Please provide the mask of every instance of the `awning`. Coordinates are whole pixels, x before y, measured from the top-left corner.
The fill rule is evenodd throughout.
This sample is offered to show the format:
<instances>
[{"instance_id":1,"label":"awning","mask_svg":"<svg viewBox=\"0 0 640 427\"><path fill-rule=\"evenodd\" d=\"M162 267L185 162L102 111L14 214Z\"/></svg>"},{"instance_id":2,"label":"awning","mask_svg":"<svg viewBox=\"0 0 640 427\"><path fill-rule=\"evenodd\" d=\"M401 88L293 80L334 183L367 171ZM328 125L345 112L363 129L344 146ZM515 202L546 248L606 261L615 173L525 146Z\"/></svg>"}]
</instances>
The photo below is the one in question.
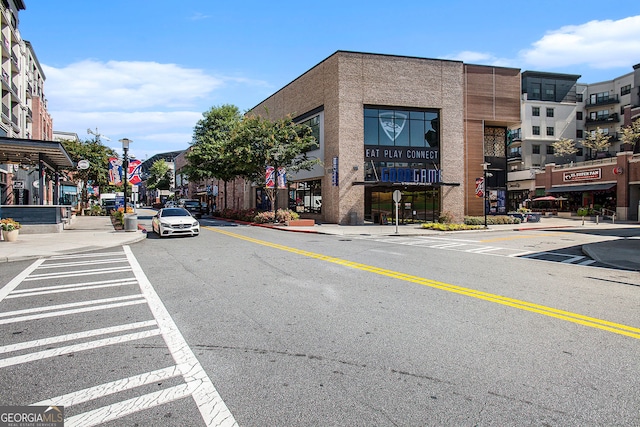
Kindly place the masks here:
<instances>
[{"instance_id":1,"label":"awning","mask_svg":"<svg viewBox=\"0 0 640 427\"><path fill-rule=\"evenodd\" d=\"M609 190L615 187L617 185L614 183L608 183L604 184L593 184L583 185L563 186L553 187L550 189L546 190L546 194L553 193L579 192L598 191L602 191Z\"/></svg>"},{"instance_id":2,"label":"awning","mask_svg":"<svg viewBox=\"0 0 640 427\"><path fill-rule=\"evenodd\" d=\"M63 168L73 168L74 164L60 142L13 138L0 137L0 164L8 163L37 165L41 158L50 168L57 170Z\"/></svg>"}]
</instances>

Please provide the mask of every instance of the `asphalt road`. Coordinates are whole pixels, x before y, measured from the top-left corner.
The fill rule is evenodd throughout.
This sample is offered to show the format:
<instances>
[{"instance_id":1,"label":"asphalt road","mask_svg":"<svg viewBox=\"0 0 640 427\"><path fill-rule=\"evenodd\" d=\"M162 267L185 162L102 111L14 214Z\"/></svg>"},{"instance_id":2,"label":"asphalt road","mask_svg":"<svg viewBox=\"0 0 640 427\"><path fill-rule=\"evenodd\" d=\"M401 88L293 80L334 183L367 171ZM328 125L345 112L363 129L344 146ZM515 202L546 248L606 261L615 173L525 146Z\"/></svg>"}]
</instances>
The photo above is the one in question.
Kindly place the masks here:
<instances>
[{"instance_id":1,"label":"asphalt road","mask_svg":"<svg viewBox=\"0 0 640 427\"><path fill-rule=\"evenodd\" d=\"M70 276L46 278L46 287L88 281L77 272L86 268L112 268L120 264L98 264L97 259L124 258L125 270L96 273L102 279L119 277L137 283L43 296L2 298L0 313L15 312L1 320L27 315L14 313L31 307L91 301L90 305L131 303L126 306L12 322L0 332L0 346L100 328L156 322L127 333L113 332L102 340L145 330L152 336L85 349L73 347L68 353L0 367L0 385L11 385L9 394L2 393L1 404L34 403L75 391L86 397L89 387L180 366L206 376L207 398L201 399L187 387L190 376L178 375L65 408L72 417L112 405L123 412L108 425L207 425L205 414L214 407L223 415L207 421L211 425L239 424L245 426L288 425L640 425L638 385L640 338L638 273L601 268L587 262L544 261L530 255L557 250L567 251L587 237L548 233L521 239L512 234L473 235L444 240L359 238L293 233L243 226L230 227L203 220L205 227L198 238L159 239L151 232L146 240L116 254L90 259L90 267L71 264L57 271L71 271ZM4 282L11 284L31 263L10 263L0 274ZM120 409L131 399L133 406L159 394L165 398L138 411ZM11 349L0 357L20 357L36 351ZM37 287L33 280L21 281L15 291ZM122 298L116 302L94 302L105 298ZM47 269L29 274L49 274Z\"/></svg>"}]
</instances>

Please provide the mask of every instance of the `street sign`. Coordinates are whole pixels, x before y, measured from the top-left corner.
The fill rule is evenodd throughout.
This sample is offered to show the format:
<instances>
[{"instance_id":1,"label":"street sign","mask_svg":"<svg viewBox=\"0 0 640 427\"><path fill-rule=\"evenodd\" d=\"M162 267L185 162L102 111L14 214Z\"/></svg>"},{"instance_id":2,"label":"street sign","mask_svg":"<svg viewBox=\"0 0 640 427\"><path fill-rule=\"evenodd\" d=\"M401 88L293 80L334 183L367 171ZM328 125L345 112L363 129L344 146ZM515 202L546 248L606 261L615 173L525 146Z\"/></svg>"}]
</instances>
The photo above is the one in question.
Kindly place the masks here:
<instances>
[{"instance_id":1,"label":"street sign","mask_svg":"<svg viewBox=\"0 0 640 427\"><path fill-rule=\"evenodd\" d=\"M395 190L393 193L393 201L397 203L399 203L401 199L402 195L401 191L399 190Z\"/></svg>"},{"instance_id":2,"label":"street sign","mask_svg":"<svg viewBox=\"0 0 640 427\"><path fill-rule=\"evenodd\" d=\"M24 186L25 182L23 181L14 181L13 184L13 189L24 189Z\"/></svg>"}]
</instances>

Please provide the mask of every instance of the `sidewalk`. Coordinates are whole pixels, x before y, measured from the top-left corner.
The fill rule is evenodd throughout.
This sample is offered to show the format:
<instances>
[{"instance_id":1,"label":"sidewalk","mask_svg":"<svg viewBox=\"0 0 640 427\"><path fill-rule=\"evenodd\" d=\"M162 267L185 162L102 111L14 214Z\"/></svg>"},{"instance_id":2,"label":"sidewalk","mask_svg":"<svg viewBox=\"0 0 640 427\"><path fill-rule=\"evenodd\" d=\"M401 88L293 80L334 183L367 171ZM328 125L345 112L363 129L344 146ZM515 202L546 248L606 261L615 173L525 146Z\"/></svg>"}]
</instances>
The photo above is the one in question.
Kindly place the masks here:
<instances>
[{"instance_id":1,"label":"sidewalk","mask_svg":"<svg viewBox=\"0 0 640 427\"><path fill-rule=\"evenodd\" d=\"M0 241L0 262L4 262L28 260L58 255L62 255L108 248L134 243L146 239L146 234L142 230L132 231L115 231L110 218L106 216L76 216L71 224L65 225L63 232L55 233L29 234L20 233L17 242L10 242Z\"/></svg>"},{"instance_id":2,"label":"sidewalk","mask_svg":"<svg viewBox=\"0 0 640 427\"><path fill-rule=\"evenodd\" d=\"M0 242L0 262L16 261L102 249L135 243L146 239L146 230L140 229L136 231L115 231L108 216L78 216L62 232L45 234L20 234L17 242ZM583 252L595 260L617 268L636 271L640 271L640 224L635 222L617 222L613 224L609 221L597 224L593 221L561 218L542 218L540 222L504 225L489 225L487 229L473 231L488 232L503 230L518 231L571 228L593 233L603 232L612 236L611 240L581 246ZM453 233L422 229L419 225L398 225L396 231L396 225L359 225L355 226L332 224L320 224L310 227L292 227L262 224L261 226L283 231L324 234L347 236L351 235L398 236L439 235ZM148 218L154 214L156 210L141 208L138 212L138 223L149 221L139 218Z\"/></svg>"}]
</instances>

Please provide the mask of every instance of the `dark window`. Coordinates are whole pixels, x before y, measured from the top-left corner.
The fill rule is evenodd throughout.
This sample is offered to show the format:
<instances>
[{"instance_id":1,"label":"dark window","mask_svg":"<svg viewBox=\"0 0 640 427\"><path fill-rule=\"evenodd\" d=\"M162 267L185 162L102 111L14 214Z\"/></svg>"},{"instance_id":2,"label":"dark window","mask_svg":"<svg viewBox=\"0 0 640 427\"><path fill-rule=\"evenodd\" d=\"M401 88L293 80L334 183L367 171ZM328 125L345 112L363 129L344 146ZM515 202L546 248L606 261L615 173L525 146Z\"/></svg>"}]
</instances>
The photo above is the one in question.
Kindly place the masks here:
<instances>
[{"instance_id":1,"label":"dark window","mask_svg":"<svg viewBox=\"0 0 640 427\"><path fill-rule=\"evenodd\" d=\"M576 138L583 138L583 130L579 129L577 130L576 131Z\"/></svg>"},{"instance_id":2,"label":"dark window","mask_svg":"<svg viewBox=\"0 0 640 427\"><path fill-rule=\"evenodd\" d=\"M540 116L540 107L532 107L532 116Z\"/></svg>"},{"instance_id":3,"label":"dark window","mask_svg":"<svg viewBox=\"0 0 640 427\"><path fill-rule=\"evenodd\" d=\"M554 127L547 127L546 130L546 135L549 136L553 136L554 134Z\"/></svg>"},{"instance_id":4,"label":"dark window","mask_svg":"<svg viewBox=\"0 0 640 427\"><path fill-rule=\"evenodd\" d=\"M528 97L529 100L540 100L541 98L541 86L538 82L538 84L531 84L531 92Z\"/></svg>"},{"instance_id":5,"label":"dark window","mask_svg":"<svg viewBox=\"0 0 640 427\"><path fill-rule=\"evenodd\" d=\"M546 108L546 117L554 117L554 109L552 108Z\"/></svg>"},{"instance_id":6,"label":"dark window","mask_svg":"<svg viewBox=\"0 0 640 427\"><path fill-rule=\"evenodd\" d=\"M578 148L576 154L576 156L583 156L583 148Z\"/></svg>"},{"instance_id":7,"label":"dark window","mask_svg":"<svg viewBox=\"0 0 640 427\"><path fill-rule=\"evenodd\" d=\"M583 94L579 93L581 94L576 94L576 101L579 102L583 102Z\"/></svg>"},{"instance_id":8,"label":"dark window","mask_svg":"<svg viewBox=\"0 0 640 427\"><path fill-rule=\"evenodd\" d=\"M414 111L387 109L377 109L373 107L364 108L364 145L415 147L439 147L439 112L431 110Z\"/></svg>"},{"instance_id":9,"label":"dark window","mask_svg":"<svg viewBox=\"0 0 640 427\"><path fill-rule=\"evenodd\" d=\"M623 95L629 94L631 91L631 86L630 84L622 87L621 88L620 93L621 97Z\"/></svg>"},{"instance_id":10,"label":"dark window","mask_svg":"<svg viewBox=\"0 0 640 427\"><path fill-rule=\"evenodd\" d=\"M546 148L546 153L549 155L553 155L554 153L554 147L552 145L548 145Z\"/></svg>"},{"instance_id":11,"label":"dark window","mask_svg":"<svg viewBox=\"0 0 640 427\"><path fill-rule=\"evenodd\" d=\"M544 87L543 100L550 101L555 101L555 85L551 84L545 84Z\"/></svg>"},{"instance_id":12,"label":"dark window","mask_svg":"<svg viewBox=\"0 0 640 427\"><path fill-rule=\"evenodd\" d=\"M536 144L532 145L532 154L540 154L540 145Z\"/></svg>"},{"instance_id":13,"label":"dark window","mask_svg":"<svg viewBox=\"0 0 640 427\"><path fill-rule=\"evenodd\" d=\"M583 120L583 112L579 111L577 112L576 113L576 120Z\"/></svg>"},{"instance_id":14,"label":"dark window","mask_svg":"<svg viewBox=\"0 0 640 427\"><path fill-rule=\"evenodd\" d=\"M532 134L535 135L540 135L540 126L532 126Z\"/></svg>"}]
</instances>

